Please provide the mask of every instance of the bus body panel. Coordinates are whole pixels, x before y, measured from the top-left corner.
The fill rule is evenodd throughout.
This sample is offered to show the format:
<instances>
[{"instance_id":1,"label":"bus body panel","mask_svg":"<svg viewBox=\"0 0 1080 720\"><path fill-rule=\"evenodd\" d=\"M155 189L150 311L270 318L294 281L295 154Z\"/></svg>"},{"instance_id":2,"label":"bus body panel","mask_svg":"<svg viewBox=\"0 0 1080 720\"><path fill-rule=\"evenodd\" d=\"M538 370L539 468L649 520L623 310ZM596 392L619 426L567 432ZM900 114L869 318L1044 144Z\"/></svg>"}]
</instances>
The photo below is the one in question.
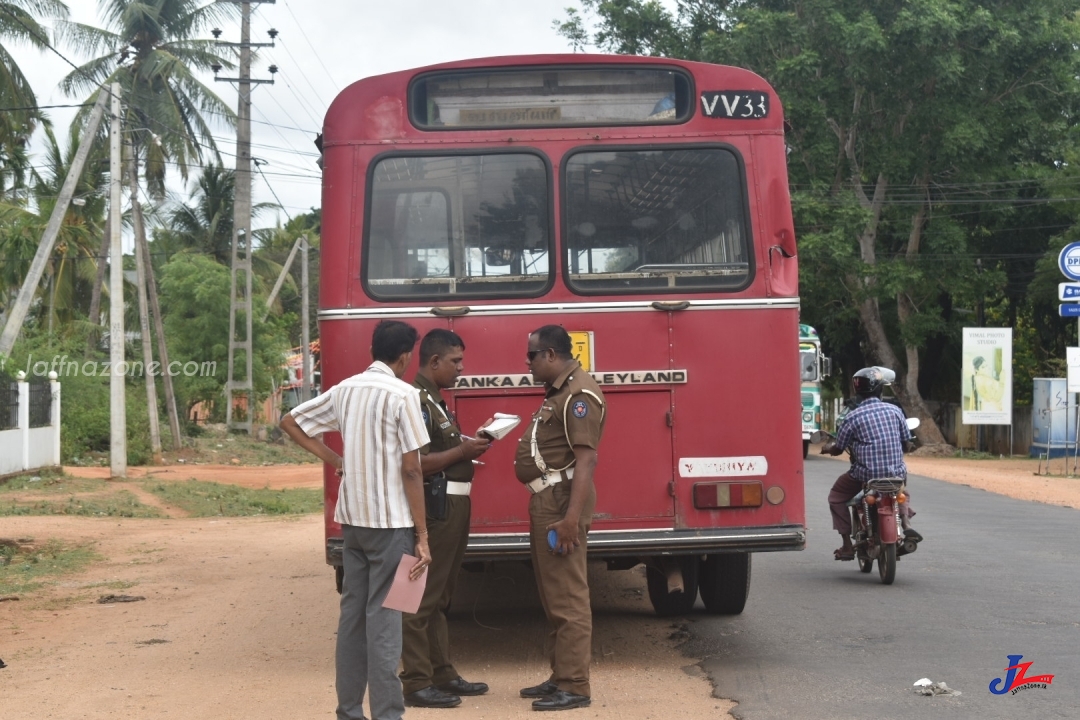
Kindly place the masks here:
<instances>
[{"instance_id":1,"label":"bus body panel","mask_svg":"<svg viewBox=\"0 0 1080 720\"><path fill-rule=\"evenodd\" d=\"M368 367L371 332L381 318L403 319L423 333L438 326L456 331L466 340L465 374L481 383L445 393L464 433L469 434L496 411L522 415L522 426L484 455L473 479L471 558L527 557L528 491L514 478L513 461L519 439L542 398L542 389L514 383L527 372L524 355L529 332L549 322L592 334L594 374L599 377L633 371L684 371L687 382L603 385L609 411L596 477L598 495L589 552L600 557L802 548L805 541L803 470L795 437L801 430L787 409L799 393L797 263L787 181L782 105L764 79L742 69L651 58L568 55L473 60L370 78L352 84L335 99L325 119L320 332L323 344L324 388ZM363 246L372 168L383 158L493 152L540 155L548 168L552 285L537 297L375 301L362 282ZM585 294L568 286L563 201L564 164L578 152L671 147L729 149L743 168L752 278L742 289L675 293ZM682 124L664 126L521 128L433 132L414 128L404 101L411 79L432 69L601 64L606 65L674 66L693 72L694 93L734 89L769 92L772 110L766 119L718 121L704 116L700 107ZM762 495L760 507L695 508L695 485L759 483ZM339 478L325 471L326 537L331 546L341 535L332 518ZM432 311L438 308L468 308L464 316L439 318ZM713 475L686 466L696 459L712 460ZM764 459L746 475L737 465L744 458ZM781 488L783 498L775 504L764 497L769 488ZM690 303L687 309L657 309L652 303ZM327 444L340 448L340 440L331 434ZM415 358L405 377L415 376Z\"/></svg>"}]
</instances>

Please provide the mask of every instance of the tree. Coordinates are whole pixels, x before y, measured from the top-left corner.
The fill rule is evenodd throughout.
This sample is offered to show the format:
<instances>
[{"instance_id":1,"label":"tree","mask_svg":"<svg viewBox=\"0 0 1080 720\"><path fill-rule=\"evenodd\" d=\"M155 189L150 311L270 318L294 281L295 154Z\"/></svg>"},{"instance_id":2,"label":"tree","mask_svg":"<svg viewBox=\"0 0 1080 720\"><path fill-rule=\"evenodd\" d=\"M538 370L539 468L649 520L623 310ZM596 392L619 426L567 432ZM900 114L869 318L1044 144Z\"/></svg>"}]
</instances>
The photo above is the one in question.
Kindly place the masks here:
<instances>
[{"instance_id":1,"label":"tree","mask_svg":"<svg viewBox=\"0 0 1080 720\"><path fill-rule=\"evenodd\" d=\"M102 85L119 82L126 109L125 127L136 130L132 139L139 157L145 161L145 175L151 196L164 198L164 180L168 163L175 163L185 181L191 165L201 162L207 155L218 156L207 115L216 115L231 128L235 126L235 113L211 90L197 79L192 71L210 71L215 64L231 69L234 63L218 54L214 41L195 37L210 23L236 11L233 4L211 2L202 6L195 0L102 0L106 30L76 23L62 23L59 36L88 53L102 53L62 79L59 87L70 96L91 90L93 100Z\"/></svg>"},{"instance_id":2,"label":"tree","mask_svg":"<svg viewBox=\"0 0 1080 720\"><path fill-rule=\"evenodd\" d=\"M180 252L165 265L161 284L162 304L170 308L165 320L174 365L182 371L174 376L178 396L188 412L200 400L213 403L224 396L229 340L229 315L223 312L206 312L207 308L228 307L230 291L230 272L228 268L203 255ZM273 316L266 322L261 321L261 312L253 315L254 390L256 397L265 398L271 389L271 378L281 378L287 344L286 335ZM259 306L262 282L257 282L255 306ZM223 413L224 403L216 403L215 415Z\"/></svg>"},{"instance_id":3,"label":"tree","mask_svg":"<svg viewBox=\"0 0 1080 720\"><path fill-rule=\"evenodd\" d=\"M58 0L2 0L0 4L0 106L6 109L0 113L0 198L11 186L22 187L29 162L25 151L26 143L43 118L41 111L37 109L37 99L25 75L8 49L10 42L24 43L42 51L47 50L47 31L38 23L38 18L67 18L68 8Z\"/></svg>"},{"instance_id":4,"label":"tree","mask_svg":"<svg viewBox=\"0 0 1080 720\"><path fill-rule=\"evenodd\" d=\"M991 296L1003 280L1000 266L981 268L975 261L986 243L986 226L972 222L988 202L1014 206L1060 172L1076 121L1078 54L1077 0L916 0L904 3L867 3L856 0L750 0L739 3L699 0L680 2L678 17L643 25L637 19L654 4L637 0L589 1L584 4L601 16L595 39L605 49L670 48L691 59L748 67L768 79L780 95L791 130L787 138L800 253L806 320L829 329L857 319L859 345L869 360L896 368L901 379L895 389L908 412L924 421L918 435L928 444L944 442L919 389L926 348L955 330L954 306L975 307L986 289ZM643 27L655 35L640 43Z\"/></svg>"}]
</instances>

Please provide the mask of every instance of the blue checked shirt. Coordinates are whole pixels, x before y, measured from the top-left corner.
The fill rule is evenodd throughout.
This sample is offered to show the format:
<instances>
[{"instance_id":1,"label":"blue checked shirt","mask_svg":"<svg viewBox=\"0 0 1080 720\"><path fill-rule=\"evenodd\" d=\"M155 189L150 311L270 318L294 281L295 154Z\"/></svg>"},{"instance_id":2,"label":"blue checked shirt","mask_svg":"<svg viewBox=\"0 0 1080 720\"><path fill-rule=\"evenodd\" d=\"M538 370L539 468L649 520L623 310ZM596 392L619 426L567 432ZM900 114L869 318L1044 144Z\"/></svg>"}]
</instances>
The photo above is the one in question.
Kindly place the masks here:
<instances>
[{"instance_id":1,"label":"blue checked shirt","mask_svg":"<svg viewBox=\"0 0 1080 720\"><path fill-rule=\"evenodd\" d=\"M863 482L876 478L895 477L906 478L906 466L903 460L903 442L912 439L902 411L898 407L884 402L878 398L871 397L864 400L846 416L835 441L840 448L852 450L852 463L849 473L853 479Z\"/></svg>"}]
</instances>

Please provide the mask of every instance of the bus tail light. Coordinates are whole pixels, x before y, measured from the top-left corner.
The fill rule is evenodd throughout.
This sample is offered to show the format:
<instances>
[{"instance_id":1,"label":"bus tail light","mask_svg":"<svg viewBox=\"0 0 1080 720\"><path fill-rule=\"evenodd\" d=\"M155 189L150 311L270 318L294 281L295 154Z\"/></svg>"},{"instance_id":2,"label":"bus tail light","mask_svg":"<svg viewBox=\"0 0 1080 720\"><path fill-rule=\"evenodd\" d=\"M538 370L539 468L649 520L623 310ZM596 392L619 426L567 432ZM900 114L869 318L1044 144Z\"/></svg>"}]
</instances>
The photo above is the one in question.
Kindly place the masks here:
<instances>
[{"instance_id":1,"label":"bus tail light","mask_svg":"<svg viewBox=\"0 0 1080 720\"><path fill-rule=\"evenodd\" d=\"M694 507L700 509L758 507L762 506L762 484L758 482L745 482L741 483L723 482L697 483L693 486Z\"/></svg>"}]
</instances>

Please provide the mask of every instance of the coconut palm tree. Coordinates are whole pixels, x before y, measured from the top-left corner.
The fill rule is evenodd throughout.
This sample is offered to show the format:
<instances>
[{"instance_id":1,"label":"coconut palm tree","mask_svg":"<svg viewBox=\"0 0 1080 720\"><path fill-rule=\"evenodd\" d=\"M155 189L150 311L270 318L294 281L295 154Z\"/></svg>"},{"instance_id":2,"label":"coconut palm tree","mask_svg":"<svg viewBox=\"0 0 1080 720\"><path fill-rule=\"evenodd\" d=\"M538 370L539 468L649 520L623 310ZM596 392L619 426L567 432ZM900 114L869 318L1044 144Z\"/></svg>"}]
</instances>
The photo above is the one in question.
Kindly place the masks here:
<instances>
[{"instance_id":1,"label":"coconut palm tree","mask_svg":"<svg viewBox=\"0 0 1080 720\"><path fill-rule=\"evenodd\" d=\"M235 127L235 113L194 74L199 71L209 71L214 66L235 67L231 60L219 55L215 41L196 37L208 25L234 12L238 5L194 0L100 0L105 29L65 21L59 28L60 38L96 56L60 81L60 88L70 96L92 91L89 103L95 99L101 85L119 82L126 110L125 125L132 130L132 142L144 164L149 195L164 198L166 167L174 163L186 181L190 167L218 154L207 115L217 116L218 122Z\"/></svg>"},{"instance_id":2,"label":"coconut palm tree","mask_svg":"<svg viewBox=\"0 0 1080 720\"><path fill-rule=\"evenodd\" d=\"M27 162L25 147L27 141L43 118L37 107L37 99L26 77L9 50L11 43L25 44L43 51L47 49L48 33L39 23L39 18L64 19L68 14L68 7L58 0L1 0L0 5L0 107L16 109L0 112L0 198L12 187L24 187Z\"/></svg>"}]
</instances>

